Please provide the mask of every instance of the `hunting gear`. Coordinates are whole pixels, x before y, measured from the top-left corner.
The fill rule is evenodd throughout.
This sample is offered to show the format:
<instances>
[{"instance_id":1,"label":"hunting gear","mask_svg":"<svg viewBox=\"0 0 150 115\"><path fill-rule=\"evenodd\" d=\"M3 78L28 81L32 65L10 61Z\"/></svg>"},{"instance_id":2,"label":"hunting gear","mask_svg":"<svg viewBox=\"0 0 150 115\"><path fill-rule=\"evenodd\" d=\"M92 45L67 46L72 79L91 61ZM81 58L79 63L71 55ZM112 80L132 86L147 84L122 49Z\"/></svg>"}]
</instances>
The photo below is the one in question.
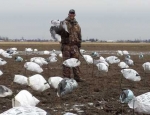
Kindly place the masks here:
<instances>
[{"instance_id":1,"label":"hunting gear","mask_svg":"<svg viewBox=\"0 0 150 115\"><path fill-rule=\"evenodd\" d=\"M51 32L54 29L56 33L57 34L61 36L61 42L60 40L62 54L63 56L63 61L64 61L70 58L74 58L79 59L80 53L79 48L80 50L82 38L81 35L81 29L78 23L74 17L75 17L75 10L71 9L69 12L68 16L65 20L60 22L60 26L58 27L54 27L53 25L50 29ZM74 78L77 82L84 81L80 78L81 76L80 68L78 67L74 67L72 68L73 70ZM64 64L63 67L63 76L69 78L71 78L71 68L67 67Z\"/></svg>"}]
</instances>

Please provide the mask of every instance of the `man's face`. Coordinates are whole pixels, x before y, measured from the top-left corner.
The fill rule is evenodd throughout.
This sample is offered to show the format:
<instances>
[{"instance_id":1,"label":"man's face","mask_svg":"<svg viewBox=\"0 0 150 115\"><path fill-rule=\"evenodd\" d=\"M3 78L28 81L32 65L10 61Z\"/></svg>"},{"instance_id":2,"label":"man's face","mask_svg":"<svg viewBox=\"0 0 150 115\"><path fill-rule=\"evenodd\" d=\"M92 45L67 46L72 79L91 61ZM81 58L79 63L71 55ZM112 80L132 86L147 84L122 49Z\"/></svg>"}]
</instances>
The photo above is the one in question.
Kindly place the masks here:
<instances>
[{"instance_id":1,"label":"man's face","mask_svg":"<svg viewBox=\"0 0 150 115\"><path fill-rule=\"evenodd\" d=\"M70 12L69 15L70 19L73 20L75 16L75 13L74 12Z\"/></svg>"}]
</instances>

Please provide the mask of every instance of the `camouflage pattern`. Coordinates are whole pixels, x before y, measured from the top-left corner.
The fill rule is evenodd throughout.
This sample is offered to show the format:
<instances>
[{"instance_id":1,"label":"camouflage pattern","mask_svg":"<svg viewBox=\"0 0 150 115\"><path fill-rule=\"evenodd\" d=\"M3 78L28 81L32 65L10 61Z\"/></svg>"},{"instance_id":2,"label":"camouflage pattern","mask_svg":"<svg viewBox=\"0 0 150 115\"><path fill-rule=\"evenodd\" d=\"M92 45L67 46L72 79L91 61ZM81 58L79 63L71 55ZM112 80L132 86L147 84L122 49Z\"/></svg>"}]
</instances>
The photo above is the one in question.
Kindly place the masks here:
<instances>
[{"instance_id":1,"label":"camouflage pattern","mask_svg":"<svg viewBox=\"0 0 150 115\"><path fill-rule=\"evenodd\" d=\"M71 58L75 58L79 59L79 54L80 56L79 51L79 49L77 45L63 45L62 47L63 61L65 61L67 59ZM72 77L70 76L71 74L71 68L65 66L64 64L63 67L63 76L68 78ZM80 68L78 67L74 67L76 68L72 68L73 69L74 79L79 80L81 75Z\"/></svg>"},{"instance_id":2,"label":"camouflage pattern","mask_svg":"<svg viewBox=\"0 0 150 115\"><path fill-rule=\"evenodd\" d=\"M65 31L61 26L61 24L59 28L55 29L56 33L60 35L61 37L61 49L63 56L63 61L70 58L75 58L79 59L80 52L79 54L79 49L81 46L81 40L82 42L81 33L81 29L77 21L75 20L77 19L72 20L68 17L63 21L65 21L67 26L68 32ZM71 74L71 70L70 68L63 65L63 76L68 78L72 77L70 76ZM79 80L81 75L80 68L78 67L74 67L76 68L73 68L74 79ZM59 22L61 23L63 22Z\"/></svg>"},{"instance_id":3,"label":"camouflage pattern","mask_svg":"<svg viewBox=\"0 0 150 115\"><path fill-rule=\"evenodd\" d=\"M56 33L60 35L61 35L61 44L76 45L80 48L81 46L81 40L82 42L81 35L81 29L77 21L75 20L77 19L72 20L71 21L69 17L64 20L65 21L66 21L67 26L69 33L62 29L62 27L59 27L59 31L58 29Z\"/></svg>"}]
</instances>

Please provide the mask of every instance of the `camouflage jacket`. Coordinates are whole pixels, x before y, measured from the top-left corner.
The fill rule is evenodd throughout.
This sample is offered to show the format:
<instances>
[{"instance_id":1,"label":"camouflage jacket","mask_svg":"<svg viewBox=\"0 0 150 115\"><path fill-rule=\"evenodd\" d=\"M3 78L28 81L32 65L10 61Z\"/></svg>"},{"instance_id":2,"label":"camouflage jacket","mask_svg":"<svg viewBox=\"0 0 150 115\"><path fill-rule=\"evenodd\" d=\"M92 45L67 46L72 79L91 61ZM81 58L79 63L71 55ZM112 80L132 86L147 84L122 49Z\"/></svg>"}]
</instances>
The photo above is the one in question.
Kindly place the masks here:
<instances>
[{"instance_id":1,"label":"camouflage jacket","mask_svg":"<svg viewBox=\"0 0 150 115\"><path fill-rule=\"evenodd\" d=\"M81 43L82 39L81 34L81 29L77 21L75 20L77 19L71 20L70 19L68 16L65 20L67 25L68 31L70 33L68 33L64 30L59 31L58 34L61 35L61 40L62 46L63 44L74 45L78 45L76 46L81 47Z\"/></svg>"}]
</instances>

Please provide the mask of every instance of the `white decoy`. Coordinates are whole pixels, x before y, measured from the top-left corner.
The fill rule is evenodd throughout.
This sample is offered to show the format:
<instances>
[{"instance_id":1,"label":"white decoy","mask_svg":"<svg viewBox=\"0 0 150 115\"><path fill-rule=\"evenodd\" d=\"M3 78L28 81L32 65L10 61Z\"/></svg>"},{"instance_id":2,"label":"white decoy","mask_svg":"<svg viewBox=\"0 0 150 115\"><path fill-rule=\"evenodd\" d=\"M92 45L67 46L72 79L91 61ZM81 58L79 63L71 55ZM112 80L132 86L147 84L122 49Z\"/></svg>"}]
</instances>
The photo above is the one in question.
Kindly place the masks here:
<instances>
[{"instance_id":1,"label":"white decoy","mask_svg":"<svg viewBox=\"0 0 150 115\"><path fill-rule=\"evenodd\" d=\"M35 49L32 51L36 52L39 50Z\"/></svg>"},{"instance_id":2,"label":"white decoy","mask_svg":"<svg viewBox=\"0 0 150 115\"><path fill-rule=\"evenodd\" d=\"M104 63L108 68L109 66L110 65L106 62L104 57L100 56L101 57L97 60L94 60L94 63L95 65L99 63Z\"/></svg>"},{"instance_id":3,"label":"white decoy","mask_svg":"<svg viewBox=\"0 0 150 115\"><path fill-rule=\"evenodd\" d=\"M14 78L13 82L17 83L21 85L28 85L28 78L26 76L20 75L15 75Z\"/></svg>"},{"instance_id":4,"label":"white decoy","mask_svg":"<svg viewBox=\"0 0 150 115\"><path fill-rule=\"evenodd\" d=\"M50 52L46 50L42 53L45 55L49 55L50 53Z\"/></svg>"},{"instance_id":5,"label":"white decoy","mask_svg":"<svg viewBox=\"0 0 150 115\"><path fill-rule=\"evenodd\" d=\"M43 70L39 65L34 62L26 62L24 65L25 69L30 70L28 71L33 71L39 73L43 72Z\"/></svg>"},{"instance_id":6,"label":"white decoy","mask_svg":"<svg viewBox=\"0 0 150 115\"><path fill-rule=\"evenodd\" d=\"M99 58L100 61L105 61L105 58L101 56Z\"/></svg>"},{"instance_id":7,"label":"white decoy","mask_svg":"<svg viewBox=\"0 0 150 115\"><path fill-rule=\"evenodd\" d=\"M2 49L0 49L0 54L1 54L6 51Z\"/></svg>"},{"instance_id":8,"label":"white decoy","mask_svg":"<svg viewBox=\"0 0 150 115\"><path fill-rule=\"evenodd\" d=\"M57 96L60 97L61 97L69 93L73 92L74 89L78 87L78 83L75 81L77 80L75 80L71 78L72 79L66 78L65 78L59 83L58 88Z\"/></svg>"},{"instance_id":9,"label":"white decoy","mask_svg":"<svg viewBox=\"0 0 150 115\"><path fill-rule=\"evenodd\" d=\"M48 83L42 75L38 74L34 75L28 78L28 84L33 90L37 91L42 92L48 89L49 88L50 88L49 84Z\"/></svg>"},{"instance_id":10,"label":"white decoy","mask_svg":"<svg viewBox=\"0 0 150 115\"><path fill-rule=\"evenodd\" d=\"M93 58L89 55L83 55L83 57L85 60L87 64L93 64Z\"/></svg>"},{"instance_id":11,"label":"white decoy","mask_svg":"<svg viewBox=\"0 0 150 115\"><path fill-rule=\"evenodd\" d=\"M96 64L97 67L100 72L108 72L108 66L107 66L103 63L100 63Z\"/></svg>"},{"instance_id":12,"label":"white decoy","mask_svg":"<svg viewBox=\"0 0 150 115\"><path fill-rule=\"evenodd\" d=\"M2 52L1 55L6 58L12 58L11 54L10 54L6 52Z\"/></svg>"},{"instance_id":13,"label":"white decoy","mask_svg":"<svg viewBox=\"0 0 150 115\"><path fill-rule=\"evenodd\" d=\"M121 72L125 78L130 80L133 81L140 81L141 79L140 75L133 69L122 69Z\"/></svg>"},{"instance_id":14,"label":"white decoy","mask_svg":"<svg viewBox=\"0 0 150 115\"><path fill-rule=\"evenodd\" d=\"M0 85L0 97L4 97L12 95L13 91L12 93L12 90L3 85Z\"/></svg>"},{"instance_id":15,"label":"white decoy","mask_svg":"<svg viewBox=\"0 0 150 115\"><path fill-rule=\"evenodd\" d=\"M0 59L0 66L5 65L7 62L1 58Z\"/></svg>"},{"instance_id":16,"label":"white decoy","mask_svg":"<svg viewBox=\"0 0 150 115\"><path fill-rule=\"evenodd\" d=\"M131 90L127 89L125 90L123 90L122 94L120 96L121 103L128 103L129 108L133 109L134 111L139 113L146 114L150 114L150 100L149 102L150 96L150 92L148 92L138 96L134 96L133 92Z\"/></svg>"},{"instance_id":17,"label":"white decoy","mask_svg":"<svg viewBox=\"0 0 150 115\"><path fill-rule=\"evenodd\" d=\"M53 56L49 56L51 57L47 58L47 62L54 63L58 61L57 57Z\"/></svg>"},{"instance_id":18,"label":"white decoy","mask_svg":"<svg viewBox=\"0 0 150 115\"><path fill-rule=\"evenodd\" d=\"M12 49L10 50L17 51L17 48L14 47L9 49Z\"/></svg>"},{"instance_id":19,"label":"white decoy","mask_svg":"<svg viewBox=\"0 0 150 115\"><path fill-rule=\"evenodd\" d=\"M57 76L53 76L55 77L50 77L48 80L48 81L50 85L51 86L55 89L59 88L58 87L58 85L63 79L64 78Z\"/></svg>"},{"instance_id":20,"label":"white decoy","mask_svg":"<svg viewBox=\"0 0 150 115\"><path fill-rule=\"evenodd\" d=\"M10 48L11 49L7 49L6 52L7 53L11 55L15 55L18 54L17 49L15 50L14 48L14 50Z\"/></svg>"},{"instance_id":21,"label":"white decoy","mask_svg":"<svg viewBox=\"0 0 150 115\"><path fill-rule=\"evenodd\" d=\"M37 107L29 106L22 106L18 107L14 107L0 114L3 115L20 115L18 114L23 115L51 115L49 113L44 110Z\"/></svg>"},{"instance_id":22,"label":"white decoy","mask_svg":"<svg viewBox=\"0 0 150 115\"><path fill-rule=\"evenodd\" d=\"M49 56L53 56L57 57L57 54L53 52L49 54L51 55Z\"/></svg>"},{"instance_id":23,"label":"white decoy","mask_svg":"<svg viewBox=\"0 0 150 115\"><path fill-rule=\"evenodd\" d=\"M125 63L125 62L121 62L117 65L122 69L126 69L130 67Z\"/></svg>"},{"instance_id":24,"label":"white decoy","mask_svg":"<svg viewBox=\"0 0 150 115\"><path fill-rule=\"evenodd\" d=\"M41 66L46 65L49 63L44 59L46 58L40 57L34 57L30 59L30 62L34 62Z\"/></svg>"},{"instance_id":25,"label":"white decoy","mask_svg":"<svg viewBox=\"0 0 150 115\"><path fill-rule=\"evenodd\" d=\"M129 55L129 52L126 50L122 51L123 53L123 55Z\"/></svg>"},{"instance_id":26,"label":"white decoy","mask_svg":"<svg viewBox=\"0 0 150 115\"><path fill-rule=\"evenodd\" d=\"M145 73L150 73L150 62L145 62L142 66L144 70Z\"/></svg>"},{"instance_id":27,"label":"white decoy","mask_svg":"<svg viewBox=\"0 0 150 115\"><path fill-rule=\"evenodd\" d=\"M32 52L34 50L31 48L25 48L25 51L28 52Z\"/></svg>"},{"instance_id":28,"label":"white decoy","mask_svg":"<svg viewBox=\"0 0 150 115\"><path fill-rule=\"evenodd\" d=\"M80 49L80 53L83 54L87 53L86 52L84 49Z\"/></svg>"},{"instance_id":29,"label":"white decoy","mask_svg":"<svg viewBox=\"0 0 150 115\"><path fill-rule=\"evenodd\" d=\"M29 91L25 90L21 90L12 100L12 105L13 107L24 106L33 106L33 107L37 105L40 101L32 95Z\"/></svg>"},{"instance_id":30,"label":"white decoy","mask_svg":"<svg viewBox=\"0 0 150 115\"><path fill-rule=\"evenodd\" d=\"M118 56L123 56L123 52L121 50L117 50L119 51L116 51Z\"/></svg>"},{"instance_id":31,"label":"white decoy","mask_svg":"<svg viewBox=\"0 0 150 115\"><path fill-rule=\"evenodd\" d=\"M3 73L0 69L0 76L4 74Z\"/></svg>"},{"instance_id":32,"label":"white decoy","mask_svg":"<svg viewBox=\"0 0 150 115\"><path fill-rule=\"evenodd\" d=\"M120 59L118 57L114 56L108 56L110 57L106 57L105 59L108 63L112 64L121 62L120 61Z\"/></svg>"},{"instance_id":33,"label":"white decoy","mask_svg":"<svg viewBox=\"0 0 150 115\"><path fill-rule=\"evenodd\" d=\"M80 66L81 62L77 59L75 58L71 58L66 60L63 62L63 66L64 65L71 68L74 67Z\"/></svg>"},{"instance_id":34,"label":"white decoy","mask_svg":"<svg viewBox=\"0 0 150 115\"><path fill-rule=\"evenodd\" d=\"M125 58L125 63L130 66L133 66L134 65L134 61L133 60L129 58Z\"/></svg>"}]
</instances>

